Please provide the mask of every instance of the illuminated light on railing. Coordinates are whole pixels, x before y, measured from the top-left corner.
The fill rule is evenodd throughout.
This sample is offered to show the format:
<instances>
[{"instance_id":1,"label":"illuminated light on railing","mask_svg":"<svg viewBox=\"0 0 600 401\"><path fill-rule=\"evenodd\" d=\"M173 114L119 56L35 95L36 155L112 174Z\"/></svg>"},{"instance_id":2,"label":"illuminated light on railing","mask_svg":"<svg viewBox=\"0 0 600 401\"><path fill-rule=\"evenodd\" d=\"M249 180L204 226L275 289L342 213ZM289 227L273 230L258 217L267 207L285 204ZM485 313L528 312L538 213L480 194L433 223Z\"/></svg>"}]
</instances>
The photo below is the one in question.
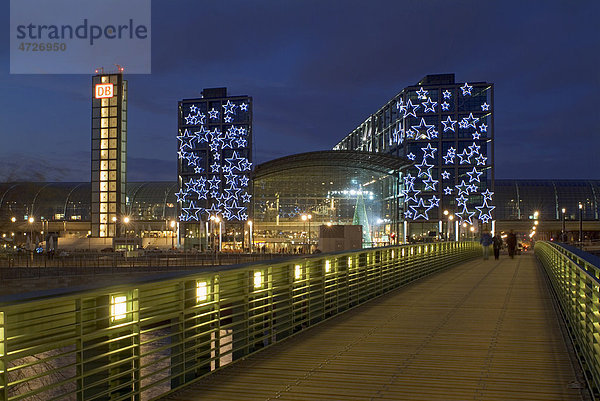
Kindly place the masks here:
<instances>
[{"instance_id":1,"label":"illuminated light on railing","mask_svg":"<svg viewBox=\"0 0 600 401\"><path fill-rule=\"evenodd\" d=\"M405 255L405 251L404 247L401 251L401 256L404 257Z\"/></svg>"},{"instance_id":2,"label":"illuminated light on railing","mask_svg":"<svg viewBox=\"0 0 600 401\"><path fill-rule=\"evenodd\" d=\"M127 295L119 295L117 296L111 296L111 322L113 322L125 319L127 316Z\"/></svg>"},{"instance_id":3,"label":"illuminated light on railing","mask_svg":"<svg viewBox=\"0 0 600 401\"><path fill-rule=\"evenodd\" d=\"M427 253L428 251L428 246L425 246L424 249L424 253Z\"/></svg>"},{"instance_id":4,"label":"illuminated light on railing","mask_svg":"<svg viewBox=\"0 0 600 401\"><path fill-rule=\"evenodd\" d=\"M331 270L331 264L330 260L326 260L325 263L325 273L329 273Z\"/></svg>"},{"instance_id":5,"label":"illuminated light on railing","mask_svg":"<svg viewBox=\"0 0 600 401\"><path fill-rule=\"evenodd\" d=\"M255 289L259 289L262 288L263 284L263 274L261 271L257 271L255 272L254 273L254 287Z\"/></svg>"},{"instance_id":6,"label":"illuminated light on railing","mask_svg":"<svg viewBox=\"0 0 600 401\"><path fill-rule=\"evenodd\" d=\"M422 252L422 248L420 245L418 248L418 254L421 254Z\"/></svg>"},{"instance_id":7,"label":"illuminated light on railing","mask_svg":"<svg viewBox=\"0 0 600 401\"><path fill-rule=\"evenodd\" d=\"M413 255L414 253L414 248L411 247L410 250L410 255Z\"/></svg>"},{"instance_id":8,"label":"illuminated light on railing","mask_svg":"<svg viewBox=\"0 0 600 401\"><path fill-rule=\"evenodd\" d=\"M391 253L391 257L394 258L395 258L395 250L392 250Z\"/></svg>"},{"instance_id":9,"label":"illuminated light on railing","mask_svg":"<svg viewBox=\"0 0 600 401\"><path fill-rule=\"evenodd\" d=\"M302 266L300 265L295 265L295 270L294 274L295 280L298 280L302 278Z\"/></svg>"},{"instance_id":10,"label":"illuminated light on railing","mask_svg":"<svg viewBox=\"0 0 600 401\"><path fill-rule=\"evenodd\" d=\"M348 266L348 268L351 268L352 266L352 258L350 257L349 256L347 260Z\"/></svg>"},{"instance_id":11,"label":"illuminated light on railing","mask_svg":"<svg viewBox=\"0 0 600 401\"><path fill-rule=\"evenodd\" d=\"M208 283L205 281L197 281L196 284L196 303L198 303L203 302L208 300Z\"/></svg>"}]
</instances>

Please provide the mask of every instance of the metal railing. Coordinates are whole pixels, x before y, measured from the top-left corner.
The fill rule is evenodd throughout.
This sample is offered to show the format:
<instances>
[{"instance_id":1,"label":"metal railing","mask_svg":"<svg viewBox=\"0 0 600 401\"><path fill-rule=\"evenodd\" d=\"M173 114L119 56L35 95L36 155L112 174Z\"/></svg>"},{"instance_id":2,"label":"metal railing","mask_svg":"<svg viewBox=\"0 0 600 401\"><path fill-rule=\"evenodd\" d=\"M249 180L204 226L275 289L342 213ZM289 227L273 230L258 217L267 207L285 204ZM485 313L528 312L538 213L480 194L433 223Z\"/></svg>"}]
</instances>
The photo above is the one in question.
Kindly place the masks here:
<instances>
[{"instance_id":1,"label":"metal railing","mask_svg":"<svg viewBox=\"0 0 600 401\"><path fill-rule=\"evenodd\" d=\"M378 248L221 267L216 270L172 273L105 288L53 292L45 295L36 293L0 298L0 400L146 400L158 398L224 366L393 289L454 264L477 257L481 246L472 242L448 242Z\"/></svg>"},{"instance_id":2,"label":"metal railing","mask_svg":"<svg viewBox=\"0 0 600 401\"><path fill-rule=\"evenodd\" d=\"M547 272L567 324L569 333L573 341L592 393L596 398L600 400L600 258L587 254L573 247L544 241L535 243L535 253Z\"/></svg>"}]
</instances>

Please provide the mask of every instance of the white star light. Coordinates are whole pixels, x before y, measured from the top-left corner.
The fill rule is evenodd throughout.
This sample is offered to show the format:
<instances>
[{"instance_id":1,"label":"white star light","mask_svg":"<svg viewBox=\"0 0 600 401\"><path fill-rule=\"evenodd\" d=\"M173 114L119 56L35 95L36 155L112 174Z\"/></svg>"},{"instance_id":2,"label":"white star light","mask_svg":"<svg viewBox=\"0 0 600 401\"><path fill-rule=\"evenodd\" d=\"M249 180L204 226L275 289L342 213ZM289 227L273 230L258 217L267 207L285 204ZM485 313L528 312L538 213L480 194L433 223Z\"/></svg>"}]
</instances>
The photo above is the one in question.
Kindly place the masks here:
<instances>
[{"instance_id":1,"label":"white star light","mask_svg":"<svg viewBox=\"0 0 600 401\"><path fill-rule=\"evenodd\" d=\"M474 117L472 113L470 113L468 117L463 118L462 122L463 121L464 121L466 125L465 128L468 128L469 126L476 129L477 128L475 123L479 121L479 118Z\"/></svg>"},{"instance_id":2,"label":"white star light","mask_svg":"<svg viewBox=\"0 0 600 401\"><path fill-rule=\"evenodd\" d=\"M424 107L424 112L434 112L435 114L435 107L437 104L438 103L434 101L433 102L431 98L427 98L427 101L422 103L422 104Z\"/></svg>"},{"instance_id":3,"label":"white star light","mask_svg":"<svg viewBox=\"0 0 600 401\"><path fill-rule=\"evenodd\" d=\"M426 124L425 119L421 117L420 124L415 126L411 126L411 129L415 130L420 137L429 139L429 135L431 130L434 128L434 125L430 125ZM426 130L426 134L421 134L421 130ZM415 138L419 140L419 137Z\"/></svg>"},{"instance_id":4,"label":"white star light","mask_svg":"<svg viewBox=\"0 0 600 401\"><path fill-rule=\"evenodd\" d=\"M463 207L465 206L468 199L463 195L458 196L460 197L455 198L455 199L457 203L457 207L463 206Z\"/></svg>"},{"instance_id":5,"label":"white star light","mask_svg":"<svg viewBox=\"0 0 600 401\"><path fill-rule=\"evenodd\" d=\"M466 223L473 225L472 220L473 214L474 216L476 212L470 212L466 206L465 205L463 209L460 213L455 213L455 215L459 216L461 223L464 222L468 222Z\"/></svg>"},{"instance_id":6,"label":"white star light","mask_svg":"<svg viewBox=\"0 0 600 401\"><path fill-rule=\"evenodd\" d=\"M463 96L470 95L473 88L473 86L471 86L467 83L465 81L465 85L459 88L463 91L462 92Z\"/></svg>"},{"instance_id":7,"label":"white star light","mask_svg":"<svg viewBox=\"0 0 600 401\"><path fill-rule=\"evenodd\" d=\"M488 111L490 106L491 105L486 104L488 103L486 101L485 103L481 105L482 112L483 111Z\"/></svg>"},{"instance_id":8,"label":"white star light","mask_svg":"<svg viewBox=\"0 0 600 401\"><path fill-rule=\"evenodd\" d=\"M227 100L227 103L222 106L224 109L224 113L227 114L233 114L234 110L237 106L234 104L229 100Z\"/></svg>"},{"instance_id":9,"label":"white star light","mask_svg":"<svg viewBox=\"0 0 600 401\"><path fill-rule=\"evenodd\" d=\"M447 130L455 131L454 124L458 123L457 122L457 121L452 120L450 116L449 115L445 121L441 121L444 126L444 132L449 131Z\"/></svg>"},{"instance_id":10,"label":"white star light","mask_svg":"<svg viewBox=\"0 0 600 401\"><path fill-rule=\"evenodd\" d=\"M434 195L429 199L429 203L431 207L439 207L440 198L436 198L438 197Z\"/></svg>"},{"instance_id":11,"label":"white star light","mask_svg":"<svg viewBox=\"0 0 600 401\"><path fill-rule=\"evenodd\" d=\"M460 164L468 164L470 163L471 153L467 152L467 149L463 149L465 150L461 154L457 154L460 159Z\"/></svg>"},{"instance_id":12,"label":"white star light","mask_svg":"<svg viewBox=\"0 0 600 401\"><path fill-rule=\"evenodd\" d=\"M446 102L444 102L440 104L442 111L448 111L449 109L449 104Z\"/></svg>"},{"instance_id":13,"label":"white star light","mask_svg":"<svg viewBox=\"0 0 600 401\"><path fill-rule=\"evenodd\" d=\"M416 118L416 111L420 106L419 104L413 105L411 99L409 99L406 105L406 111L404 117L412 116Z\"/></svg>"},{"instance_id":14,"label":"white star light","mask_svg":"<svg viewBox=\"0 0 600 401\"><path fill-rule=\"evenodd\" d=\"M425 176L431 176L430 172L433 167L433 165L431 165L427 164L427 162L425 158L424 158L421 164L417 165L414 166L419 170L418 177Z\"/></svg>"},{"instance_id":15,"label":"white star light","mask_svg":"<svg viewBox=\"0 0 600 401\"><path fill-rule=\"evenodd\" d=\"M476 158L475 158L477 165L485 165L486 163L487 157L485 157L481 154Z\"/></svg>"},{"instance_id":16,"label":"white star light","mask_svg":"<svg viewBox=\"0 0 600 401\"><path fill-rule=\"evenodd\" d=\"M449 179L450 175L450 173L448 171L444 170L441 174L443 179Z\"/></svg>"},{"instance_id":17,"label":"white star light","mask_svg":"<svg viewBox=\"0 0 600 401\"><path fill-rule=\"evenodd\" d=\"M475 167L472 168L474 169L470 172L465 173L469 176L469 182L474 182L472 181L480 182L480 176L484 173L482 172L477 171Z\"/></svg>"},{"instance_id":18,"label":"white star light","mask_svg":"<svg viewBox=\"0 0 600 401\"><path fill-rule=\"evenodd\" d=\"M464 182L466 181L462 180L460 185L455 185L455 186L458 191L458 194L459 196L463 194L468 196L469 193L468 190L469 185Z\"/></svg>"},{"instance_id":19,"label":"white star light","mask_svg":"<svg viewBox=\"0 0 600 401\"><path fill-rule=\"evenodd\" d=\"M485 124L481 124L479 127L480 131L483 132L487 132L487 125Z\"/></svg>"},{"instance_id":20,"label":"white star light","mask_svg":"<svg viewBox=\"0 0 600 401\"><path fill-rule=\"evenodd\" d=\"M241 103L239 106L241 111L248 111L248 104L244 103Z\"/></svg>"},{"instance_id":21,"label":"white star light","mask_svg":"<svg viewBox=\"0 0 600 401\"><path fill-rule=\"evenodd\" d=\"M419 99L423 99L423 100L427 99L427 95L428 91L423 89L421 86L420 90L416 91L417 94Z\"/></svg>"},{"instance_id":22,"label":"white star light","mask_svg":"<svg viewBox=\"0 0 600 401\"><path fill-rule=\"evenodd\" d=\"M452 188L447 186L447 187L444 188L444 194L447 195L448 195L452 194L453 190Z\"/></svg>"},{"instance_id":23,"label":"white star light","mask_svg":"<svg viewBox=\"0 0 600 401\"><path fill-rule=\"evenodd\" d=\"M481 206L477 206L475 207L479 212L479 216L478 218L484 223L492 219L491 213L495 208L495 206L487 204L487 200L485 198Z\"/></svg>"},{"instance_id":24,"label":"white star light","mask_svg":"<svg viewBox=\"0 0 600 401\"><path fill-rule=\"evenodd\" d=\"M213 108L209 111L208 112L210 118L213 119L217 119L219 115L219 111Z\"/></svg>"},{"instance_id":25,"label":"white star light","mask_svg":"<svg viewBox=\"0 0 600 401\"><path fill-rule=\"evenodd\" d=\"M438 182L438 180L434 180L430 174L427 179L428 180L423 180L423 182L425 185L424 191L428 191L428 190L432 191L436 191L435 186Z\"/></svg>"},{"instance_id":26,"label":"white star light","mask_svg":"<svg viewBox=\"0 0 600 401\"><path fill-rule=\"evenodd\" d=\"M477 132L473 132L475 133L472 133L472 136L474 140L479 139L480 139L481 134Z\"/></svg>"},{"instance_id":27,"label":"white star light","mask_svg":"<svg viewBox=\"0 0 600 401\"><path fill-rule=\"evenodd\" d=\"M424 203L423 198L419 198L417 205L413 206L409 206L413 214L413 219L416 220L420 217L421 217L426 220L428 220L428 214L427 216L428 211L432 209L432 206L426 206Z\"/></svg>"},{"instance_id":28,"label":"white star light","mask_svg":"<svg viewBox=\"0 0 600 401\"><path fill-rule=\"evenodd\" d=\"M409 160L414 161L416 157L412 152L408 154L407 157Z\"/></svg>"},{"instance_id":29,"label":"white star light","mask_svg":"<svg viewBox=\"0 0 600 401\"><path fill-rule=\"evenodd\" d=\"M479 149L480 151L481 146L477 145L474 141L471 146L468 147L468 148L472 155L475 154L479 154Z\"/></svg>"},{"instance_id":30,"label":"white star light","mask_svg":"<svg viewBox=\"0 0 600 401\"><path fill-rule=\"evenodd\" d=\"M431 147L431 143L428 143L426 147L422 147L421 149L424 153L424 154L423 158L432 157L430 158L435 158L434 154L437 150L437 148L433 148Z\"/></svg>"},{"instance_id":31,"label":"white star light","mask_svg":"<svg viewBox=\"0 0 600 401\"><path fill-rule=\"evenodd\" d=\"M484 198L484 200L492 200L492 195L493 197L494 192L489 191L489 189L485 189L487 190L481 193L481 194Z\"/></svg>"},{"instance_id":32,"label":"white star light","mask_svg":"<svg viewBox=\"0 0 600 401\"><path fill-rule=\"evenodd\" d=\"M451 92L449 90L445 90L443 93L443 98L446 99L450 99L451 97Z\"/></svg>"}]
</instances>

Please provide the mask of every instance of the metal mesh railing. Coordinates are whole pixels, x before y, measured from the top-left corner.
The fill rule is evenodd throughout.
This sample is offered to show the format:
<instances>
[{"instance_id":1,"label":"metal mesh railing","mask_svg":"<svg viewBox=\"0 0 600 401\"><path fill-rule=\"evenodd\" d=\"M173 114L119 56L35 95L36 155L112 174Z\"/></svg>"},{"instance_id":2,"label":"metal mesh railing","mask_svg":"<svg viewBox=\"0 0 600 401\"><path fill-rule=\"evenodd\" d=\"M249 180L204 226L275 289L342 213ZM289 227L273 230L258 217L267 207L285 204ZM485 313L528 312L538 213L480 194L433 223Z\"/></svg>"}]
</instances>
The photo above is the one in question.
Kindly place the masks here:
<instances>
[{"instance_id":1,"label":"metal mesh railing","mask_svg":"<svg viewBox=\"0 0 600 401\"><path fill-rule=\"evenodd\" d=\"M76 292L56 291L51 295L32 294L0 298L0 400L148 400L158 398L224 366L364 302L431 273L479 255L480 246L472 242L448 242L369 249L331 254L322 254L277 261L264 261L234 266L224 266L212 271L180 272L140 279L121 285Z\"/></svg>"},{"instance_id":2,"label":"metal mesh railing","mask_svg":"<svg viewBox=\"0 0 600 401\"><path fill-rule=\"evenodd\" d=\"M570 247L559 244L547 242L537 242L535 246L535 254L542 263L550 279L568 326L569 332L573 340L593 394L600 397L600 263L598 258Z\"/></svg>"}]
</instances>

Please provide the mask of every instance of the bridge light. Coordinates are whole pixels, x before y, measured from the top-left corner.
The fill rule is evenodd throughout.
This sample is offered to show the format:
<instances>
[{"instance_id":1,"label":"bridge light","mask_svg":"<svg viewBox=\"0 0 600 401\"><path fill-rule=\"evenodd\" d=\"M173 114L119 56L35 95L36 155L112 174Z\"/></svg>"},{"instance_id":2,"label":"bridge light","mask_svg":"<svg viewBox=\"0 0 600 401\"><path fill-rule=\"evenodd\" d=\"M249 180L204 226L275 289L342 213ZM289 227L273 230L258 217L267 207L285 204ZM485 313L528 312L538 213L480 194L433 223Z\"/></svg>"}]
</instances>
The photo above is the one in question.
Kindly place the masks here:
<instances>
[{"instance_id":1,"label":"bridge light","mask_svg":"<svg viewBox=\"0 0 600 401\"><path fill-rule=\"evenodd\" d=\"M302 278L302 266L300 265L295 265L295 270L294 274L295 280L298 280Z\"/></svg>"},{"instance_id":2,"label":"bridge light","mask_svg":"<svg viewBox=\"0 0 600 401\"><path fill-rule=\"evenodd\" d=\"M347 260L348 266L348 268L351 268L352 266L352 258L350 257L349 256Z\"/></svg>"},{"instance_id":3,"label":"bridge light","mask_svg":"<svg viewBox=\"0 0 600 401\"><path fill-rule=\"evenodd\" d=\"M127 315L127 295L115 295L111 297L111 301L110 305L111 309L111 323L116 321L125 319Z\"/></svg>"},{"instance_id":4,"label":"bridge light","mask_svg":"<svg viewBox=\"0 0 600 401\"><path fill-rule=\"evenodd\" d=\"M198 303L209 300L208 299L208 283L205 281L197 281L196 284L196 303Z\"/></svg>"},{"instance_id":5,"label":"bridge light","mask_svg":"<svg viewBox=\"0 0 600 401\"><path fill-rule=\"evenodd\" d=\"M261 271L257 271L255 272L254 273L254 287L255 289L259 289L262 288L263 284L263 274Z\"/></svg>"},{"instance_id":6,"label":"bridge light","mask_svg":"<svg viewBox=\"0 0 600 401\"><path fill-rule=\"evenodd\" d=\"M325 273L329 273L331 270L331 264L330 260L326 260L325 263Z\"/></svg>"}]
</instances>

